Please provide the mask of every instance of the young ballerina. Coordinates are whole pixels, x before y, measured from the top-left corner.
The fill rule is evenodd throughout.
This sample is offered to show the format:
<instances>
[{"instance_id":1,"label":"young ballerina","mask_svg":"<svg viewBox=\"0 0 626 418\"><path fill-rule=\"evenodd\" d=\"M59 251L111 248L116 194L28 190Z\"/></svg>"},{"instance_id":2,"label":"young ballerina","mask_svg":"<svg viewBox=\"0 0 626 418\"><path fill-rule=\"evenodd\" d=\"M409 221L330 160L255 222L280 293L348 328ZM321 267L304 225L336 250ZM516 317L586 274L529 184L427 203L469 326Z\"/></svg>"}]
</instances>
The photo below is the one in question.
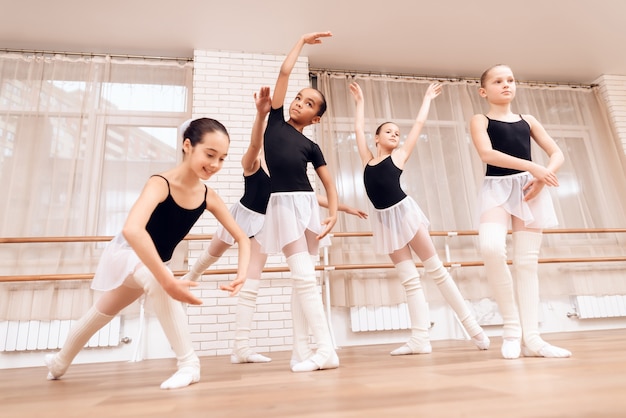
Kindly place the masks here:
<instances>
[{"instance_id":1,"label":"young ballerina","mask_svg":"<svg viewBox=\"0 0 626 418\"><path fill-rule=\"evenodd\" d=\"M241 160L244 178L244 194L238 203L232 206L230 211L234 218L250 239L251 243L251 256L246 281L239 293L236 311L236 325L234 347L230 359L232 364L271 362L270 358L252 350L249 342L253 316L255 309L262 272L267 259L267 254L263 253L255 236L262 227L269 198L271 184L263 156L262 145L265 119L271 107L270 87L262 87L258 94L254 95L257 112L252 130L250 143ZM219 226L207 250L201 254L190 270L182 279L186 280L197 281L209 267L219 259L234 243L234 239L223 226ZM367 217L367 213L339 203L338 210L363 218ZM317 196L320 206L328 207L325 196ZM294 310L299 307L296 303Z\"/></svg>"},{"instance_id":2,"label":"young ballerina","mask_svg":"<svg viewBox=\"0 0 626 418\"><path fill-rule=\"evenodd\" d=\"M422 260L426 274L434 280L445 299L453 309L474 343L481 350L488 349L490 341L471 313L452 278L438 256L428 231L429 221L415 201L402 190L400 183L400 176L418 139L428 114L431 101L439 95L442 87L436 82L428 87L415 121L403 145L400 145L400 133L397 125L390 122L384 123L377 128L375 135L376 155L371 152L367 145L364 128L365 124L363 92L357 83L351 83L350 90L355 100L356 108L355 126L357 146L364 169L364 183L367 194L373 207L372 225L376 252L388 254L405 289L411 325L411 337L406 344L392 351L390 355L429 354L432 350L429 337L429 312L417 269L413 260L411 250Z\"/></svg>"},{"instance_id":3,"label":"young ballerina","mask_svg":"<svg viewBox=\"0 0 626 418\"><path fill-rule=\"evenodd\" d=\"M557 221L551 198L545 186L558 186L557 171L565 160L562 151L539 122L531 115L513 113L510 106L516 95L516 82L512 71L507 65L495 65L481 75L479 95L487 100L489 107L487 114L477 114L472 117L470 127L473 143L481 159L487 166L480 199L481 207L480 211L479 242L488 280L504 322L501 352L505 359L517 359L523 351L524 356L558 357L568 357L572 354L567 350L550 345L540 337L538 323L539 290L538 285L538 257L542 239L542 229L555 226ZM506 238L510 221L513 232L513 263L516 279L515 290L511 273L507 265ZM547 168L531 161L531 137L549 157Z\"/></svg>"},{"instance_id":4,"label":"young ballerina","mask_svg":"<svg viewBox=\"0 0 626 418\"><path fill-rule=\"evenodd\" d=\"M294 340L291 368L293 372L302 372L339 367L339 360L332 343L331 335L327 323L321 296L317 289L314 263L311 257L317 254L319 246L329 245L330 240L327 235L336 222L338 204L336 188L319 146L302 134L304 127L318 123L326 108L325 98L317 89L304 88L297 95L289 107L289 118L285 121L283 107L291 72L304 45L322 43L320 38L332 36L331 32L318 32L304 35L300 38L282 63L273 93L271 109L264 135L264 149L265 159L271 178L271 193L267 208L264 226L256 237L265 253L284 253L289 267L293 284L292 297L292 309ZM307 176L307 164L311 162L326 191L329 216L320 223L319 206L315 194ZM315 353L303 344L307 336L307 328L311 329L317 345Z\"/></svg>"},{"instance_id":5,"label":"young ballerina","mask_svg":"<svg viewBox=\"0 0 626 418\"><path fill-rule=\"evenodd\" d=\"M124 308L145 293L152 301L158 319L177 359L177 372L161 384L162 389L182 388L200 380L200 361L193 348L187 324L187 316L180 301L197 305L203 302L192 294L189 287L198 283L176 279L168 266L175 247L188 233L201 214L207 209L231 233L238 245L238 270L235 280L221 288L235 295L243 285L250 255L250 244L247 236L235 222L220 197L203 183L221 169L229 147L229 138L226 128L218 121L206 117L192 121L184 132L183 149L183 161L173 169L150 177L130 211L122 231L109 243L102 256L92 283L93 289L105 292L82 318L74 324L60 352L46 355L45 361L49 371L48 380L59 379L67 370L74 358L94 334Z\"/></svg>"}]
</instances>

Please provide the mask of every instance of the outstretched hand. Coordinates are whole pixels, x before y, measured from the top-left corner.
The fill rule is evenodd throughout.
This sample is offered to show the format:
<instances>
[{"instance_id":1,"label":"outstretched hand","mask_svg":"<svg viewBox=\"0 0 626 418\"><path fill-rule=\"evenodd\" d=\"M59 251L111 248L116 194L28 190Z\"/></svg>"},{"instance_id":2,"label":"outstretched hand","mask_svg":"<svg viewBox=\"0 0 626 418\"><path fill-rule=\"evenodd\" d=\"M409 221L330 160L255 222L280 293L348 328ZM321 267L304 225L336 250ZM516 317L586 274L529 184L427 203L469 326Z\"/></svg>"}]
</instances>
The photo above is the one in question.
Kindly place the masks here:
<instances>
[{"instance_id":1,"label":"outstretched hand","mask_svg":"<svg viewBox=\"0 0 626 418\"><path fill-rule=\"evenodd\" d=\"M168 281L167 286L163 288L170 296L176 300L186 303L194 305L201 305L204 303L202 301L191 293L190 288L198 285L198 283L187 280L178 280L175 279Z\"/></svg>"},{"instance_id":2,"label":"outstretched hand","mask_svg":"<svg viewBox=\"0 0 626 418\"><path fill-rule=\"evenodd\" d=\"M266 114L270 112L271 108L271 101L270 88L266 86L260 88L258 96L256 92L254 94L255 104L258 112L262 114Z\"/></svg>"},{"instance_id":3,"label":"outstretched hand","mask_svg":"<svg viewBox=\"0 0 626 418\"><path fill-rule=\"evenodd\" d=\"M331 37L332 35L333 34L329 31L325 31L327 32L315 32L303 35L302 39L305 44L318 44L322 43L322 40L318 38L327 37Z\"/></svg>"},{"instance_id":4,"label":"outstretched hand","mask_svg":"<svg viewBox=\"0 0 626 418\"><path fill-rule=\"evenodd\" d=\"M245 277L239 278L239 277L225 285L220 285L221 290L229 292L229 296L233 296L237 295L237 294L243 286L245 282Z\"/></svg>"},{"instance_id":5,"label":"outstretched hand","mask_svg":"<svg viewBox=\"0 0 626 418\"><path fill-rule=\"evenodd\" d=\"M362 219L367 219L368 215L368 213L359 209L352 207L346 207L344 211L349 214L352 215L356 216Z\"/></svg>"},{"instance_id":6,"label":"outstretched hand","mask_svg":"<svg viewBox=\"0 0 626 418\"><path fill-rule=\"evenodd\" d=\"M425 98L427 98L431 100L437 97L442 91L442 84L437 82L430 84L425 94Z\"/></svg>"},{"instance_id":7,"label":"outstretched hand","mask_svg":"<svg viewBox=\"0 0 626 418\"><path fill-rule=\"evenodd\" d=\"M349 86L351 92L354 98L356 103L363 101L363 93L361 88L359 84L355 82L351 82Z\"/></svg>"}]
</instances>

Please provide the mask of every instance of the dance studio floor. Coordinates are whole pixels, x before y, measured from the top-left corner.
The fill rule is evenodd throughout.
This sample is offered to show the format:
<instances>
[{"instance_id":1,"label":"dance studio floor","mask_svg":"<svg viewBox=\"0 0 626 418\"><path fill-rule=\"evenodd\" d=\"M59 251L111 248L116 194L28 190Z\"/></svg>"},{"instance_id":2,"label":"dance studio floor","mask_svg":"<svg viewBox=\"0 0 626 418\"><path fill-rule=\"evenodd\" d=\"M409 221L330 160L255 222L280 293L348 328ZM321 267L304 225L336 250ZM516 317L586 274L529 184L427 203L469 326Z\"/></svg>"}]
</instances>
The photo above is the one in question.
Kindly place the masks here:
<instances>
[{"instance_id":1,"label":"dance studio floor","mask_svg":"<svg viewBox=\"0 0 626 418\"><path fill-rule=\"evenodd\" d=\"M184 389L164 391L158 385L174 371L175 359L73 365L60 381L47 381L45 367L0 370L0 418L55 417L149 417L153 418L250 417L504 417L626 417L626 329L614 330L544 335L544 339L573 351L573 358L566 359L521 358L516 360L502 360L499 351L501 339L492 337L492 349L480 352L469 341L434 341L432 354L392 357L388 353L395 345L349 347L338 350L341 365L339 369L305 373L292 373L289 369L289 352L271 353L272 363L231 365L227 356L202 357L202 377L200 382Z\"/></svg>"}]
</instances>

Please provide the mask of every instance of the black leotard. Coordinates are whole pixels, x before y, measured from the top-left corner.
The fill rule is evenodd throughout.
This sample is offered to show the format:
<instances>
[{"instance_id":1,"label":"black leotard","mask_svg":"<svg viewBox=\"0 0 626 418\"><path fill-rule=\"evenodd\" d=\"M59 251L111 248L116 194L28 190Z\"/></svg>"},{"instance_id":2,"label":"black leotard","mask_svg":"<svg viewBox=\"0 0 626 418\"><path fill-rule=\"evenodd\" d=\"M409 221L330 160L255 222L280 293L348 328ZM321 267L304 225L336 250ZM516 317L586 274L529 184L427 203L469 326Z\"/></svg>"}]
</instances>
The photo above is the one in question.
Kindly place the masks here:
<instances>
[{"instance_id":1,"label":"black leotard","mask_svg":"<svg viewBox=\"0 0 626 418\"><path fill-rule=\"evenodd\" d=\"M515 122L505 122L491 119L487 117L488 121L487 132L489 136L493 149L515 157L531 161L530 125L523 118L519 121ZM486 172L486 176L503 176L520 173L520 170L487 165Z\"/></svg>"},{"instance_id":2,"label":"black leotard","mask_svg":"<svg viewBox=\"0 0 626 418\"><path fill-rule=\"evenodd\" d=\"M162 261L166 262L171 259L174 249L189 232L206 208L206 203L207 189L205 184L205 192L204 199L200 206L194 209L186 209L179 206L174 200L171 194L169 182L165 177L158 175L154 175L162 178L167 182L168 188L168 195L166 199L158 204L147 223L146 228L154 243Z\"/></svg>"},{"instance_id":3,"label":"black leotard","mask_svg":"<svg viewBox=\"0 0 626 418\"><path fill-rule=\"evenodd\" d=\"M401 201L407 196L400 186L400 177L403 171L394 164L390 155L375 165L365 164L363 179L367 195L376 209L385 209L394 205Z\"/></svg>"},{"instance_id":4,"label":"black leotard","mask_svg":"<svg viewBox=\"0 0 626 418\"><path fill-rule=\"evenodd\" d=\"M320 147L284 120L283 106L278 109L270 109L267 126L264 135L265 160L271 177L271 192L290 192L303 191L312 192L313 190L307 175L307 165L310 161L315 169L326 164Z\"/></svg>"}]
</instances>

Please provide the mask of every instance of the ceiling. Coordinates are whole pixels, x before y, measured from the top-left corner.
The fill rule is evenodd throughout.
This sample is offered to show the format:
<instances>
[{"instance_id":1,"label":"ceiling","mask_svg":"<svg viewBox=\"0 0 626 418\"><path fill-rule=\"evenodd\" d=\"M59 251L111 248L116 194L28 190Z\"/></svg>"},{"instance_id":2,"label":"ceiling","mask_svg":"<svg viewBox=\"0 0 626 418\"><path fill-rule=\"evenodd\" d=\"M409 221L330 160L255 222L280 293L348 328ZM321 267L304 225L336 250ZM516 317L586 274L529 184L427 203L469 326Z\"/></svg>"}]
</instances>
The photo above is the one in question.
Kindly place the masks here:
<instances>
[{"instance_id":1,"label":"ceiling","mask_svg":"<svg viewBox=\"0 0 626 418\"><path fill-rule=\"evenodd\" d=\"M315 1L285 0L180 0L167 2L160 0L110 0L106 1L60 0L49 1L5 0L0 15L0 48L176 57L192 57L194 49L221 50L281 54L287 53L301 33L330 30L334 36L324 40L322 45L306 46L302 53L308 56L312 68L453 77L478 77L485 68L498 63L510 64L519 80L590 84L601 75L626 75L626 0L523 0L514 2L502 0L319 0Z\"/></svg>"}]
</instances>

